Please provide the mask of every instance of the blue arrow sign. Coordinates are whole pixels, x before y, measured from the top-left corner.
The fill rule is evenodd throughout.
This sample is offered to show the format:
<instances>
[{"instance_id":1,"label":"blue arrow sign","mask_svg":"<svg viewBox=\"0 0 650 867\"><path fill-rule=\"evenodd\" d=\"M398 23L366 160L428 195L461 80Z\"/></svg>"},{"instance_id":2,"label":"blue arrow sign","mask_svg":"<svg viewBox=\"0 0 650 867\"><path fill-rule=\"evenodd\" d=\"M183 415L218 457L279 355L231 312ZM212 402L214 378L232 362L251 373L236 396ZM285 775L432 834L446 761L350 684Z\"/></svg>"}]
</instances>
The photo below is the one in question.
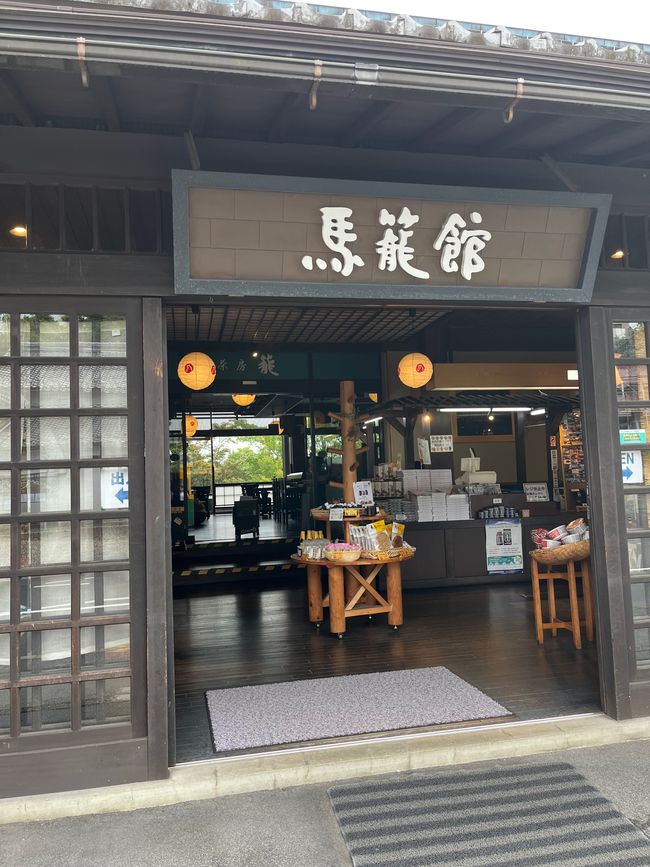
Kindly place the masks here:
<instances>
[{"instance_id":1,"label":"blue arrow sign","mask_svg":"<svg viewBox=\"0 0 650 867\"><path fill-rule=\"evenodd\" d=\"M128 491L124 490L124 488L122 488L117 492L115 493L115 497L122 503L123 503L128 500Z\"/></svg>"},{"instance_id":2,"label":"blue arrow sign","mask_svg":"<svg viewBox=\"0 0 650 867\"><path fill-rule=\"evenodd\" d=\"M624 470L622 472L623 478L627 480L628 479L635 474L633 472L627 465Z\"/></svg>"}]
</instances>

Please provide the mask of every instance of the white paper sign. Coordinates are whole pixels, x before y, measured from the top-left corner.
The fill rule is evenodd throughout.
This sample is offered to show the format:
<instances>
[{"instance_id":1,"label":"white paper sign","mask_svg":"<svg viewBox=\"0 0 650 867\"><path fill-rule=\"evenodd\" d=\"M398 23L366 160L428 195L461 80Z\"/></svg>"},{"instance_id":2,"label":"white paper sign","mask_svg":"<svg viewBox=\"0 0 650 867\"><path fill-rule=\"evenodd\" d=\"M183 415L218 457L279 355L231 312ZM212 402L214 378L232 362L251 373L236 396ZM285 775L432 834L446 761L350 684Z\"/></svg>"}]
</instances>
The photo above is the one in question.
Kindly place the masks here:
<instances>
[{"instance_id":1,"label":"white paper sign","mask_svg":"<svg viewBox=\"0 0 650 867\"><path fill-rule=\"evenodd\" d=\"M523 489L526 496L526 502L549 502L549 497L548 488L546 483L523 483Z\"/></svg>"},{"instance_id":2,"label":"white paper sign","mask_svg":"<svg viewBox=\"0 0 650 867\"><path fill-rule=\"evenodd\" d=\"M621 452L621 458L623 483L629 485L644 485L643 460L643 453L639 450L634 451L625 451Z\"/></svg>"},{"instance_id":3,"label":"white paper sign","mask_svg":"<svg viewBox=\"0 0 650 867\"><path fill-rule=\"evenodd\" d=\"M354 502L359 505L374 504L374 495L372 481L358 481L353 483L354 497Z\"/></svg>"},{"instance_id":4,"label":"white paper sign","mask_svg":"<svg viewBox=\"0 0 650 867\"><path fill-rule=\"evenodd\" d=\"M430 435L430 451L433 453L449 453L453 452L453 435Z\"/></svg>"},{"instance_id":5,"label":"white paper sign","mask_svg":"<svg viewBox=\"0 0 650 867\"><path fill-rule=\"evenodd\" d=\"M486 556L488 573L499 573L518 572L523 570L523 557L521 519L487 519L486 524Z\"/></svg>"},{"instance_id":6,"label":"white paper sign","mask_svg":"<svg viewBox=\"0 0 650 867\"><path fill-rule=\"evenodd\" d=\"M418 438L417 442L418 446L418 454L420 462L424 465L431 465L431 456L429 448L429 444L425 438Z\"/></svg>"},{"instance_id":7,"label":"white paper sign","mask_svg":"<svg viewBox=\"0 0 650 867\"><path fill-rule=\"evenodd\" d=\"M329 511L329 522L342 522L344 518L344 511L343 507L332 507Z\"/></svg>"},{"instance_id":8,"label":"white paper sign","mask_svg":"<svg viewBox=\"0 0 650 867\"><path fill-rule=\"evenodd\" d=\"M112 467L101 469L101 509L125 509L129 507L128 494L128 467Z\"/></svg>"}]
</instances>

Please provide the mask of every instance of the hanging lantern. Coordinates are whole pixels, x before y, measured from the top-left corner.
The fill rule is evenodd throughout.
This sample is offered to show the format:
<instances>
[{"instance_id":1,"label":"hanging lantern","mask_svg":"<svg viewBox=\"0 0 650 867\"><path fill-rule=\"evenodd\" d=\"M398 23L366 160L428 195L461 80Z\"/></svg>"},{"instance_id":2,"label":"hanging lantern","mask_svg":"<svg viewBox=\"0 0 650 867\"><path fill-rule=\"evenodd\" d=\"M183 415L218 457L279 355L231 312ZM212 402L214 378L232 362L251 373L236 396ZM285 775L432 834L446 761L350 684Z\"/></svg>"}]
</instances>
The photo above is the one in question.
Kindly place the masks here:
<instances>
[{"instance_id":1,"label":"hanging lantern","mask_svg":"<svg viewBox=\"0 0 650 867\"><path fill-rule=\"evenodd\" d=\"M197 431L198 427L198 420L194 416L188 415L185 418L185 434L187 438L193 437Z\"/></svg>"},{"instance_id":2,"label":"hanging lantern","mask_svg":"<svg viewBox=\"0 0 650 867\"><path fill-rule=\"evenodd\" d=\"M277 430L279 435L284 433L284 429L280 424L280 420L278 419L273 419L271 423L271 425L273 425L277 426Z\"/></svg>"},{"instance_id":3,"label":"hanging lantern","mask_svg":"<svg viewBox=\"0 0 650 867\"><path fill-rule=\"evenodd\" d=\"M378 403L378 393L368 393L368 396L370 400L374 403Z\"/></svg>"},{"instance_id":4,"label":"hanging lantern","mask_svg":"<svg viewBox=\"0 0 650 867\"><path fill-rule=\"evenodd\" d=\"M195 391L204 389L211 385L215 378L216 374L216 367L214 362L209 356L204 353L198 352L192 352L182 357L178 365L177 371L180 381L187 387Z\"/></svg>"},{"instance_id":5,"label":"hanging lantern","mask_svg":"<svg viewBox=\"0 0 650 867\"><path fill-rule=\"evenodd\" d=\"M250 394L234 394L230 397L232 397L233 402L239 406L244 407L250 406L256 399L256 395Z\"/></svg>"},{"instance_id":6,"label":"hanging lantern","mask_svg":"<svg viewBox=\"0 0 650 867\"><path fill-rule=\"evenodd\" d=\"M432 363L428 357L421 353L412 353L403 357L400 361L397 369L398 377L403 384L411 388L419 388L425 385L432 378L433 372L433 367Z\"/></svg>"}]
</instances>

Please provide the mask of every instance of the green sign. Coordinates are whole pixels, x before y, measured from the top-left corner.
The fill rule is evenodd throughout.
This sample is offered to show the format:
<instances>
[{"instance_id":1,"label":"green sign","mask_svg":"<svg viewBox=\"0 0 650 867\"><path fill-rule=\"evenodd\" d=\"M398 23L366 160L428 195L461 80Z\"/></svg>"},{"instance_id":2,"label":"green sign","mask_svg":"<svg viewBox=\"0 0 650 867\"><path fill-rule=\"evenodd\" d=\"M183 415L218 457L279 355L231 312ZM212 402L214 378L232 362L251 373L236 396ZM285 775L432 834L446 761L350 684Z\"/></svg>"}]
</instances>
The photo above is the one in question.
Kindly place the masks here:
<instances>
[{"instance_id":1,"label":"green sign","mask_svg":"<svg viewBox=\"0 0 650 867\"><path fill-rule=\"evenodd\" d=\"M619 433L621 445L645 445L647 441L646 431L641 429L631 429L627 430L620 430Z\"/></svg>"}]
</instances>

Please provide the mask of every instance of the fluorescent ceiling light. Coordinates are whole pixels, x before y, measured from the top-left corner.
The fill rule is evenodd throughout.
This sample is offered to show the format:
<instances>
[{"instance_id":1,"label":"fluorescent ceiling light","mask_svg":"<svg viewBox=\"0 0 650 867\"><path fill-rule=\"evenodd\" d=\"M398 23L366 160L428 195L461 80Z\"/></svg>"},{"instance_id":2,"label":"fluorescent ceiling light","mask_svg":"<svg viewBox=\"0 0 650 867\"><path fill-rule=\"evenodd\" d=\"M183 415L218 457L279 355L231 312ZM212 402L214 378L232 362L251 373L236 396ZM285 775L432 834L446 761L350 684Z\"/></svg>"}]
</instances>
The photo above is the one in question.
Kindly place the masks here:
<instances>
[{"instance_id":1,"label":"fluorescent ceiling light","mask_svg":"<svg viewBox=\"0 0 650 867\"><path fill-rule=\"evenodd\" d=\"M545 409L535 409L531 410L530 415L533 416L543 415L547 412L546 411Z\"/></svg>"},{"instance_id":2,"label":"fluorescent ceiling light","mask_svg":"<svg viewBox=\"0 0 650 867\"><path fill-rule=\"evenodd\" d=\"M445 413L486 413L490 412L490 407L480 407L476 408L466 407L458 407L456 408L442 408L438 411Z\"/></svg>"},{"instance_id":3,"label":"fluorescent ceiling light","mask_svg":"<svg viewBox=\"0 0 650 867\"><path fill-rule=\"evenodd\" d=\"M567 380L572 381L578 381L579 379L579 373L577 369L568 369L567 372Z\"/></svg>"},{"instance_id":4,"label":"fluorescent ceiling light","mask_svg":"<svg viewBox=\"0 0 650 867\"><path fill-rule=\"evenodd\" d=\"M508 407L496 407L491 410L495 413L512 412L529 412L532 408L528 406L512 406Z\"/></svg>"},{"instance_id":5,"label":"fluorescent ceiling light","mask_svg":"<svg viewBox=\"0 0 650 867\"><path fill-rule=\"evenodd\" d=\"M382 421L383 417L377 417L367 420L364 424L364 426L367 426L376 422Z\"/></svg>"}]
</instances>

